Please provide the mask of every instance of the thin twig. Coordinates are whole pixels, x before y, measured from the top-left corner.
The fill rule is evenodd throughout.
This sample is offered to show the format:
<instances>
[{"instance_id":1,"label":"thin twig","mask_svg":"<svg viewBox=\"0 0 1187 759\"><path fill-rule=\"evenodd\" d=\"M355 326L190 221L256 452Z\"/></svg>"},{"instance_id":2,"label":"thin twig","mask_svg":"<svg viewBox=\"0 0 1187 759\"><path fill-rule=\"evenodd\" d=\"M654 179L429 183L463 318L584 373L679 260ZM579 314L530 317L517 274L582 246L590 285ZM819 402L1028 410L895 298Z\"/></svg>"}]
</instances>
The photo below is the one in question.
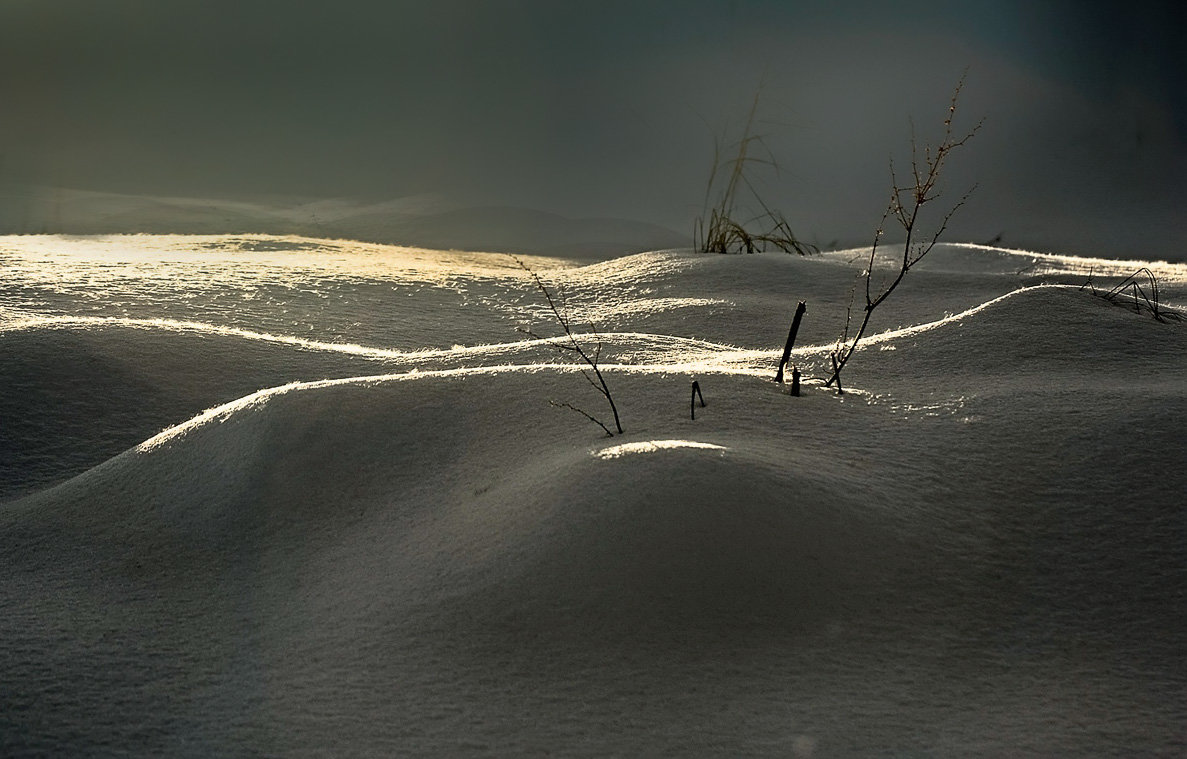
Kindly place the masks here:
<instances>
[{"instance_id":1,"label":"thin twig","mask_svg":"<svg viewBox=\"0 0 1187 759\"><path fill-rule=\"evenodd\" d=\"M590 421L597 425L605 432L608 437L613 437L614 435L602 422L585 411L569 403L550 400L549 402L552 407L563 408L571 410L583 416Z\"/></svg>"},{"instance_id":2,"label":"thin twig","mask_svg":"<svg viewBox=\"0 0 1187 759\"><path fill-rule=\"evenodd\" d=\"M529 274L540 291L561 328L567 342L550 341L558 349L577 354L588 367L580 369L581 374L590 385L605 398L613 415L615 427L620 435L623 431L617 407L599 365L602 342L598 339L592 358L579 341L573 331L567 313L567 301L562 301L562 307L558 307L556 299L538 275L516 256L515 262ZM550 401L553 405L569 408L582 414L602 427L608 434L613 435L604 424L587 413L569 404ZM520 327L520 331L537 339L541 339L529 330ZM563 286L560 290L561 298L565 298ZM596 328L591 327L597 337Z\"/></svg>"}]
</instances>

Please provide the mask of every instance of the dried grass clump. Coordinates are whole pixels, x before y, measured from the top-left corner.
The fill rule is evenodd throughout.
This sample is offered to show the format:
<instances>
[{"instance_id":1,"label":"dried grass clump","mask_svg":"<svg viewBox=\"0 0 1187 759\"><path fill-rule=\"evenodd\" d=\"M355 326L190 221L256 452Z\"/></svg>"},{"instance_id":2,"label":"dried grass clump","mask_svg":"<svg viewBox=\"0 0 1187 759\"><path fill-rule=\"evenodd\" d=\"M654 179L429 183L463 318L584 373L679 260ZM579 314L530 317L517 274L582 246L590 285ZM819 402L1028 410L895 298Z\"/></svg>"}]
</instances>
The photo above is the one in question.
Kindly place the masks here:
<instances>
[{"instance_id":1,"label":"dried grass clump","mask_svg":"<svg viewBox=\"0 0 1187 759\"><path fill-rule=\"evenodd\" d=\"M1080 288L1091 287L1093 293L1116 305L1132 308L1137 313L1147 310L1153 318L1161 322L1172 320L1178 321L1182 319L1182 315L1161 305L1157 278L1148 267L1141 267L1109 291L1098 291L1092 283L1092 277Z\"/></svg>"},{"instance_id":2,"label":"dried grass clump","mask_svg":"<svg viewBox=\"0 0 1187 759\"><path fill-rule=\"evenodd\" d=\"M737 155L723 162L720 142L715 142L713 167L707 184L702 214L694 222L694 245L698 250L708 253L752 253L764 251L771 247L790 253L804 255L818 251L816 246L798 240L784 216L770 208L763 200L748 175L748 170L755 165L767 166L778 172L778 166L761 136L753 133L759 98L756 94L741 138L736 145ZM716 202L711 202L714 191L719 189Z\"/></svg>"}]
</instances>

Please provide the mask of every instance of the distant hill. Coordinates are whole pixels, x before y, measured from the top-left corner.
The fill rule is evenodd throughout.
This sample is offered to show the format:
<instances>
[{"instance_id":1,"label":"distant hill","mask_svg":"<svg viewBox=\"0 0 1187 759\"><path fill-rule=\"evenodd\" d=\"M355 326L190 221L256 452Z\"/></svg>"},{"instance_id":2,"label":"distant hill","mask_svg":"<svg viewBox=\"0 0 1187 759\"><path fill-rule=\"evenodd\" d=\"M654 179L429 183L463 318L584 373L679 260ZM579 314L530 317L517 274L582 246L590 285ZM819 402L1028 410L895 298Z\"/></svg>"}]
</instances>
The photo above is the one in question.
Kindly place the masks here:
<instances>
[{"instance_id":1,"label":"distant hill","mask_svg":"<svg viewBox=\"0 0 1187 759\"><path fill-rule=\"evenodd\" d=\"M689 237L657 224L620 218L571 218L550 212L512 207L458 207L431 196L417 196L377 202L342 199L281 199L251 202L213 199L154 197L64 189L41 189L27 194L5 193L0 233L120 234L124 233L185 234L259 233L305 235L437 248L549 254L581 258L596 258L646 250L687 246Z\"/></svg>"}]
</instances>

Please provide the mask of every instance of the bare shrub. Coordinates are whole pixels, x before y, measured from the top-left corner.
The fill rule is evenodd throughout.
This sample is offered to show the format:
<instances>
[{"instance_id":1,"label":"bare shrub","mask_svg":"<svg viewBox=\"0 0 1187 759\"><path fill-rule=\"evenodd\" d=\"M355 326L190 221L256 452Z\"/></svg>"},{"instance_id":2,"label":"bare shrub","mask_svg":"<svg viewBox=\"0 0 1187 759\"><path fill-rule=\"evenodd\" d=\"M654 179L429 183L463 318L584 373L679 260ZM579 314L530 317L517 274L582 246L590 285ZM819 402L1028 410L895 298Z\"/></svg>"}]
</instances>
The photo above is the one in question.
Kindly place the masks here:
<instances>
[{"instance_id":1,"label":"bare shrub","mask_svg":"<svg viewBox=\"0 0 1187 759\"><path fill-rule=\"evenodd\" d=\"M566 303L562 295L560 304L538 275L518 258L515 258L517 264L531 276L537 288L545 299L552 314L562 329L564 337L561 341L552 340L552 344L562 352L575 354L588 368L581 369L581 374L598 393L603 396L612 414L615 428L620 435L623 431L617 407L599 364L602 347L602 342L595 328L591 327L593 336L596 342L591 355L577 338L573 330ZM598 426L609 436L615 435L605 423L585 410L570 403L550 400L550 404L555 407L569 409L581 415ZM519 331L535 339L546 340L530 330L521 328Z\"/></svg>"},{"instance_id":2,"label":"bare shrub","mask_svg":"<svg viewBox=\"0 0 1187 759\"><path fill-rule=\"evenodd\" d=\"M860 324L851 337L853 308L851 296L843 331L830 355L832 374L825 386L836 385L838 392L843 392L840 377L842 371L856 350L869 325L874 310L886 300L902 281L906 274L934 248L954 214L963 206L975 188L971 189L946 211L930 235L920 234L921 212L926 205L942 196L937 186L942 171L951 152L967 143L980 129L983 119L969 131L958 137L953 131L957 102L966 80L963 75L954 89L944 121L943 138L937 146L925 145L920 152L912 127L910 185L901 185L892 160L890 168L892 189L889 202L876 231L866 267L859 279L859 285L864 284L864 305ZM874 283L878 249L888 220L892 220L906 232L902 256L876 287Z\"/></svg>"}]
</instances>

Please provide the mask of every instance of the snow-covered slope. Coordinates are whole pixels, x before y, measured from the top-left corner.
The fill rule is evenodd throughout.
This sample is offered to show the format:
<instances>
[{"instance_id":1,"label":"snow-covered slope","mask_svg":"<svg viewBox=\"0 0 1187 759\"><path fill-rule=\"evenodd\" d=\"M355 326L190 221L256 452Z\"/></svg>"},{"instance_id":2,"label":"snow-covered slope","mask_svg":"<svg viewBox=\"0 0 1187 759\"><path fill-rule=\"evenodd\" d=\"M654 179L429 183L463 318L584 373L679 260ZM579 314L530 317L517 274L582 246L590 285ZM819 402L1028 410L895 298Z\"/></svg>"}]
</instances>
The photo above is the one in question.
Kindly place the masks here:
<instances>
[{"instance_id":1,"label":"snow-covered slope","mask_svg":"<svg viewBox=\"0 0 1187 759\"><path fill-rule=\"evenodd\" d=\"M796 362L818 378L856 266L845 253L809 259L655 253L546 274L565 283L572 309L603 325L603 363L627 433L613 438L548 400L574 403L599 416L606 409L561 351L513 332L516 325L546 326L523 273L508 267L463 284L464 274L392 303L385 317L397 323L465 287L457 318L485 330L470 344L421 352L337 345L318 334L286 341L274 322L256 331L134 320L144 291L120 290L128 315L93 319L35 308L33 284L4 330L6 376L47 377L48 385L3 413L56 419L53 398L73 393L78 416L147 430L137 443L58 485L0 506L1 640L0 738L7 753L558 755L1172 754L1184 746L1187 639L1181 624L1186 566L1187 324L1130 312L1076 287L1087 275L1070 260L1036 274L1037 255L950 247L913 274L847 372L848 394L839 398L811 379L798 399L769 381L794 300L810 302ZM1165 301L1182 302L1184 267L1161 268ZM689 419L690 380L698 379L708 404ZM331 311L348 322L355 282Z\"/></svg>"}]
</instances>

